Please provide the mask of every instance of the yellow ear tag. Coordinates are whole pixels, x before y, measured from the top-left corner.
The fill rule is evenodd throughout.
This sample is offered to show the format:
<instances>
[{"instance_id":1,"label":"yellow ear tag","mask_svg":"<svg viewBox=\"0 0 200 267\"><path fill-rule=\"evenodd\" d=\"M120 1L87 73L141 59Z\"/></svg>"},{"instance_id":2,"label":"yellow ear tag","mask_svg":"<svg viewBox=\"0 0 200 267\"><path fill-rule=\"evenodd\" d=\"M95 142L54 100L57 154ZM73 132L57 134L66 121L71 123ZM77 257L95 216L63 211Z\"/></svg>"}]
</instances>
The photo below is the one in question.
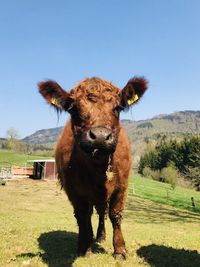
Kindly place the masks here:
<instances>
[{"instance_id":1,"label":"yellow ear tag","mask_svg":"<svg viewBox=\"0 0 200 267\"><path fill-rule=\"evenodd\" d=\"M61 108L61 106L58 102L56 98L52 98L51 100L51 104L59 108Z\"/></svg>"},{"instance_id":2,"label":"yellow ear tag","mask_svg":"<svg viewBox=\"0 0 200 267\"><path fill-rule=\"evenodd\" d=\"M130 105L137 101L139 98L137 94L135 94L132 99L128 99L127 103L129 104L127 105Z\"/></svg>"}]
</instances>

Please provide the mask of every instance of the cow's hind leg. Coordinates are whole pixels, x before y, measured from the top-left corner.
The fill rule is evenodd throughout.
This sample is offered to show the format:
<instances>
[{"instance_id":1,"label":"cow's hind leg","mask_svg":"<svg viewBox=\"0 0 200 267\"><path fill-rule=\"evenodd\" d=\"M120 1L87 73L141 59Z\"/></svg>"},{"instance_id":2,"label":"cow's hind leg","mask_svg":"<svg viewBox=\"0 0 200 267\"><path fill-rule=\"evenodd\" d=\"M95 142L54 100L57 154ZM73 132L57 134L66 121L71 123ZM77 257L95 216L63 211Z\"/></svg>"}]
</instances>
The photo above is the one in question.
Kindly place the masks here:
<instances>
[{"instance_id":1,"label":"cow's hind leg","mask_svg":"<svg viewBox=\"0 0 200 267\"><path fill-rule=\"evenodd\" d=\"M113 229L113 239L114 253L114 257L119 258L126 259L126 251L124 239L122 234L121 227L122 211L123 211L126 194L124 191L116 191L118 192L114 192L110 200L109 211L109 216L112 223Z\"/></svg>"},{"instance_id":2,"label":"cow's hind leg","mask_svg":"<svg viewBox=\"0 0 200 267\"><path fill-rule=\"evenodd\" d=\"M99 204L95 206L98 214L99 216L99 222L97 232L96 241L100 243L101 242L105 241L106 237L105 226L105 216L107 207L107 203L102 203L104 204Z\"/></svg>"},{"instance_id":3,"label":"cow's hind leg","mask_svg":"<svg viewBox=\"0 0 200 267\"><path fill-rule=\"evenodd\" d=\"M78 242L78 246L77 253L79 256L83 256L89 253L90 253L93 240L93 233L91 221L91 217L93 210L93 206L86 200L81 199L81 201L78 201L74 207L74 214L77 220L78 225L79 229Z\"/></svg>"}]
</instances>

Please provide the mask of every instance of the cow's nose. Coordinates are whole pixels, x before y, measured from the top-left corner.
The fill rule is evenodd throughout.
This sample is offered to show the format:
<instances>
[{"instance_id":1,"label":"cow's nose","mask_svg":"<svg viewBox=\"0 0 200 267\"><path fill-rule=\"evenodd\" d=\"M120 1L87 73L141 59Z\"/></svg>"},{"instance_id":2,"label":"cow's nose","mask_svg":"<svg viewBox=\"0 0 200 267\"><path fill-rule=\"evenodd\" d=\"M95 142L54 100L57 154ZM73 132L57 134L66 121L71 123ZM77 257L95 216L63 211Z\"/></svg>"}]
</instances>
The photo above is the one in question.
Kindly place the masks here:
<instances>
[{"instance_id":1,"label":"cow's nose","mask_svg":"<svg viewBox=\"0 0 200 267\"><path fill-rule=\"evenodd\" d=\"M87 136L89 141L93 143L97 143L95 142L102 143L108 143L108 144L113 142L113 134L111 129L104 127L98 126L100 127L95 127L91 128L88 132L88 134Z\"/></svg>"}]
</instances>

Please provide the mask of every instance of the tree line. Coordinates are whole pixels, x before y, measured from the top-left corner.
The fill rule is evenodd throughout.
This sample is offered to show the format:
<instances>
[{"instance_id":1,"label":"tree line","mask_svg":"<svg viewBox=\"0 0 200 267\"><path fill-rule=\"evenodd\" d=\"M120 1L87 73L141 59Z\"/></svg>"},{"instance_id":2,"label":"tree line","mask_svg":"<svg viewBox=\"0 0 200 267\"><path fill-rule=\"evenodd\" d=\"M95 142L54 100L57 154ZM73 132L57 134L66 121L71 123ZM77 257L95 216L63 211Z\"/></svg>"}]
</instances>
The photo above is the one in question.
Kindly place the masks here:
<instances>
[{"instance_id":1,"label":"tree line","mask_svg":"<svg viewBox=\"0 0 200 267\"><path fill-rule=\"evenodd\" d=\"M41 144L34 144L26 143L20 140L19 139L19 135L17 130L13 128L10 128L7 132L7 138L0 138L0 149L11 150L17 153L31 154L41 156L52 156L54 155L54 151L52 146L45 145Z\"/></svg>"},{"instance_id":2,"label":"tree line","mask_svg":"<svg viewBox=\"0 0 200 267\"><path fill-rule=\"evenodd\" d=\"M30 144L23 142L19 140L15 140L1 139L0 142L0 149L10 150L16 152L16 153L20 153L32 155L47 156L52 156L54 155L53 151L53 147L50 147L46 145L38 144Z\"/></svg>"},{"instance_id":3,"label":"tree line","mask_svg":"<svg viewBox=\"0 0 200 267\"><path fill-rule=\"evenodd\" d=\"M166 136L164 136L159 140L155 146L148 144L145 152L141 158L139 164L138 172L143 175L150 173L150 176L157 176L156 179L166 182L175 183L175 181L167 181L168 177L173 180L173 177L177 176L176 172L178 172L186 178L188 179L195 185L196 189L200 191L200 135L195 136L189 136L180 141L174 140L167 140ZM165 177L161 174L164 170L166 172Z\"/></svg>"}]
</instances>

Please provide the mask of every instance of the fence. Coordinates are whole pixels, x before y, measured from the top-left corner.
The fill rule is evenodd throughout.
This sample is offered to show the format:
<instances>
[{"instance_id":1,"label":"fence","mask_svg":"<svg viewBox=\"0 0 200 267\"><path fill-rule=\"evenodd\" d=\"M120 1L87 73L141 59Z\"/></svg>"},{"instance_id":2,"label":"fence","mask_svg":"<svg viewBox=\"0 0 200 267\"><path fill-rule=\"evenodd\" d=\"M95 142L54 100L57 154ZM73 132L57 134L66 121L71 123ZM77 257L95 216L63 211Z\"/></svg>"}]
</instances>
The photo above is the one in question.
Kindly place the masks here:
<instances>
[{"instance_id":1,"label":"fence","mask_svg":"<svg viewBox=\"0 0 200 267\"><path fill-rule=\"evenodd\" d=\"M29 176L33 174L33 167L24 167L13 165L11 168L11 173L14 175L16 175Z\"/></svg>"},{"instance_id":2,"label":"fence","mask_svg":"<svg viewBox=\"0 0 200 267\"><path fill-rule=\"evenodd\" d=\"M33 167L23 167L15 165L14 165L10 167L0 167L0 179L6 180L15 178L20 177L31 176L33 173Z\"/></svg>"},{"instance_id":3,"label":"fence","mask_svg":"<svg viewBox=\"0 0 200 267\"><path fill-rule=\"evenodd\" d=\"M133 197L133 196L145 198L159 203L166 204L194 211L200 212L200 193L193 190L189 190L181 188L176 188L173 190L170 185L161 183L161 186L157 185L158 186L152 185L152 186L148 184L140 184L132 182L129 185L128 191L128 195L129 197Z\"/></svg>"},{"instance_id":4,"label":"fence","mask_svg":"<svg viewBox=\"0 0 200 267\"><path fill-rule=\"evenodd\" d=\"M11 170L12 169L8 167L8 168L3 167L1 168L0 169L0 179L11 179L13 175L12 176Z\"/></svg>"}]
</instances>

